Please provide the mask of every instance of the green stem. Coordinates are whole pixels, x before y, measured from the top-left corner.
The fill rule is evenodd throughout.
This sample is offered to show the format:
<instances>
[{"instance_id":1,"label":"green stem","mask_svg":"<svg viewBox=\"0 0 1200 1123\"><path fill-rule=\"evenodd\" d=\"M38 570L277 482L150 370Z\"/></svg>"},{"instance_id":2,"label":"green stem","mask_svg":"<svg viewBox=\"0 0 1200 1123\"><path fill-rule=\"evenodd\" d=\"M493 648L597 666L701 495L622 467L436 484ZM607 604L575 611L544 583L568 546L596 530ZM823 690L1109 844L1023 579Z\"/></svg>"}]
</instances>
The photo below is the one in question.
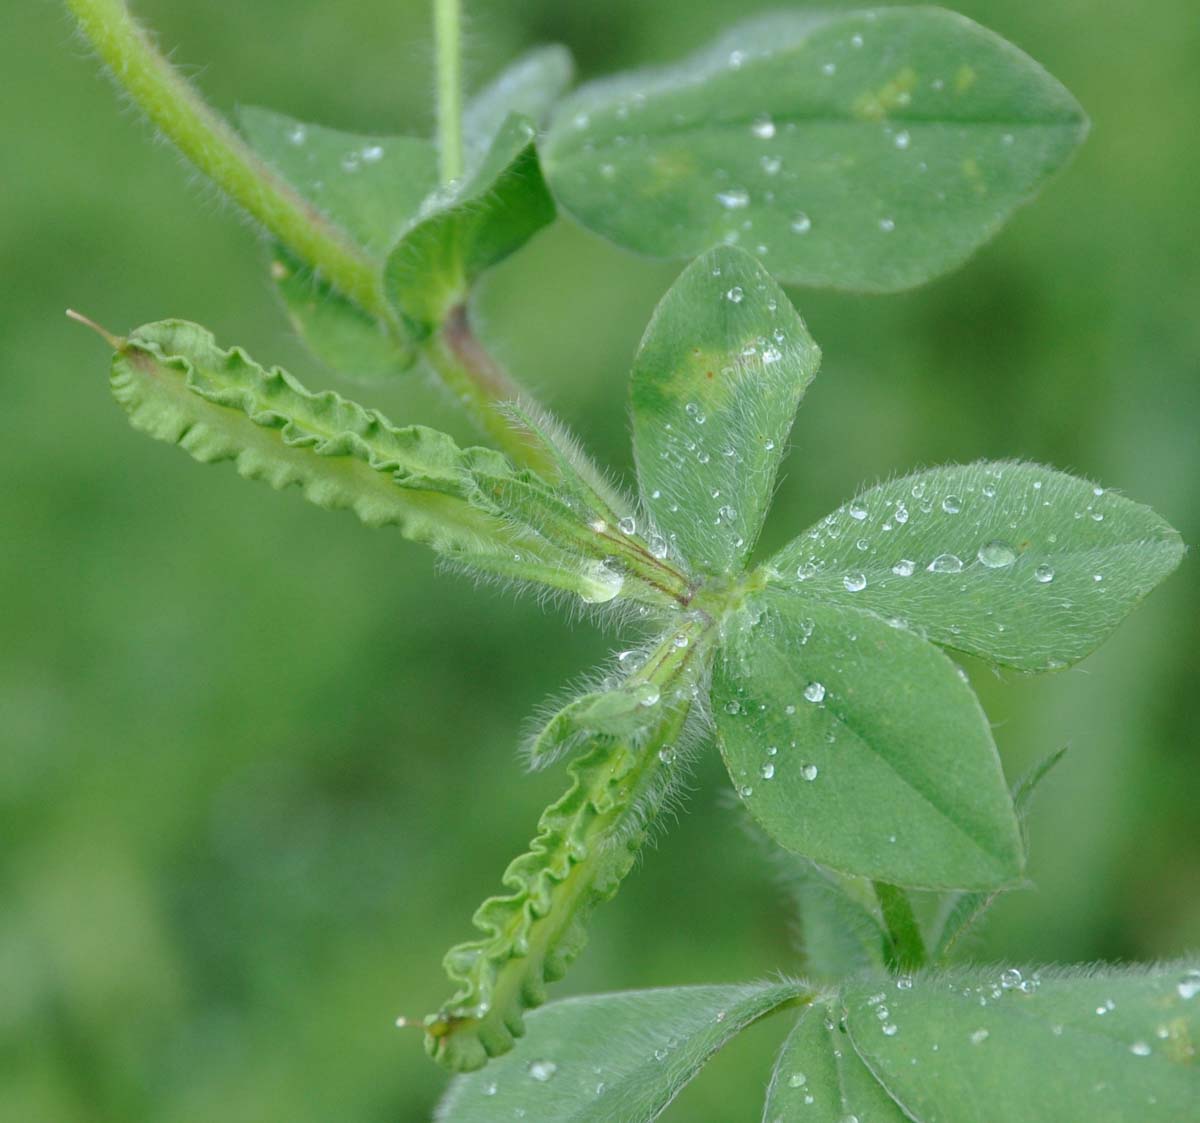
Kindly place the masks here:
<instances>
[{"instance_id":1,"label":"green stem","mask_svg":"<svg viewBox=\"0 0 1200 1123\"><path fill-rule=\"evenodd\" d=\"M391 314L382 294L378 268L348 237L262 162L234 130L206 104L197 92L157 49L148 33L134 20L124 0L67 0L84 34L118 82L162 132L200 169L237 203L305 261L318 268L333 286L379 319L390 322Z\"/></svg>"},{"instance_id":2,"label":"green stem","mask_svg":"<svg viewBox=\"0 0 1200 1123\"><path fill-rule=\"evenodd\" d=\"M459 304L450 309L441 329L429 338L425 346L426 359L460 406L467 412L480 430L515 461L552 479L556 472L551 457L529 433L516 429L496 407L500 403L532 400L483 346L471 328L465 304Z\"/></svg>"},{"instance_id":3,"label":"green stem","mask_svg":"<svg viewBox=\"0 0 1200 1123\"><path fill-rule=\"evenodd\" d=\"M927 955L924 940L908 895L902 888L876 880L874 886L887 932L889 946L884 950L888 968L894 970L909 971L918 969L926 963Z\"/></svg>"},{"instance_id":4,"label":"green stem","mask_svg":"<svg viewBox=\"0 0 1200 1123\"><path fill-rule=\"evenodd\" d=\"M459 178L463 171L461 44L461 0L434 0L437 86L437 119L441 181L447 183Z\"/></svg>"}]
</instances>

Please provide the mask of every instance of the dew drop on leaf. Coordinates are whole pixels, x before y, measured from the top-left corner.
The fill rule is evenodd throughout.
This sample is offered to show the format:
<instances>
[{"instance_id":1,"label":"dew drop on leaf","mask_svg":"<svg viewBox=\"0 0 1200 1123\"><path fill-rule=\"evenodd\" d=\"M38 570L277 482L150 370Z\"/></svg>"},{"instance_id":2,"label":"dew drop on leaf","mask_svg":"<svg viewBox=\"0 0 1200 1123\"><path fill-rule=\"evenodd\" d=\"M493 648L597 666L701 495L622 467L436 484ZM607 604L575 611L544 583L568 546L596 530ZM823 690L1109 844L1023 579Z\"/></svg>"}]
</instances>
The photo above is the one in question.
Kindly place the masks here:
<instances>
[{"instance_id":1,"label":"dew drop on leaf","mask_svg":"<svg viewBox=\"0 0 1200 1123\"><path fill-rule=\"evenodd\" d=\"M726 293L726 298L732 303L736 304L741 303L744 298L744 290L739 286L732 286Z\"/></svg>"},{"instance_id":2,"label":"dew drop on leaf","mask_svg":"<svg viewBox=\"0 0 1200 1123\"><path fill-rule=\"evenodd\" d=\"M792 232L799 234L806 234L811 231L813 223L810 217L806 213L800 212L794 217L790 225Z\"/></svg>"},{"instance_id":3,"label":"dew drop on leaf","mask_svg":"<svg viewBox=\"0 0 1200 1123\"><path fill-rule=\"evenodd\" d=\"M912 575L915 570L915 563L909 559L902 559L892 566L891 572L897 576L907 577Z\"/></svg>"},{"instance_id":4,"label":"dew drop on leaf","mask_svg":"<svg viewBox=\"0 0 1200 1123\"><path fill-rule=\"evenodd\" d=\"M814 781L817 777L819 771L816 765L811 763L804 765L801 769L801 775L804 780L810 782Z\"/></svg>"},{"instance_id":5,"label":"dew drop on leaf","mask_svg":"<svg viewBox=\"0 0 1200 1123\"><path fill-rule=\"evenodd\" d=\"M528 1069L530 1076L536 1081L544 1083L552 1079L558 1069L557 1064L550 1060L535 1060L530 1063Z\"/></svg>"},{"instance_id":6,"label":"dew drop on leaf","mask_svg":"<svg viewBox=\"0 0 1200 1123\"><path fill-rule=\"evenodd\" d=\"M960 573L963 568L963 562L958 556L950 553L943 553L934 558L927 568L928 571L938 573Z\"/></svg>"},{"instance_id":7,"label":"dew drop on leaf","mask_svg":"<svg viewBox=\"0 0 1200 1123\"><path fill-rule=\"evenodd\" d=\"M1034 579L1039 583L1050 583L1054 578L1055 572L1052 566L1046 564L1042 564L1037 567L1034 572Z\"/></svg>"},{"instance_id":8,"label":"dew drop on leaf","mask_svg":"<svg viewBox=\"0 0 1200 1123\"><path fill-rule=\"evenodd\" d=\"M798 1088L804 1086L807 1082L807 1078L805 1074L801 1072L795 1072L789 1077L788 1084L790 1088Z\"/></svg>"},{"instance_id":9,"label":"dew drop on leaf","mask_svg":"<svg viewBox=\"0 0 1200 1123\"><path fill-rule=\"evenodd\" d=\"M826 693L826 689L822 683L813 681L806 686L803 693L806 700L813 703L818 703L824 700Z\"/></svg>"},{"instance_id":10,"label":"dew drop on leaf","mask_svg":"<svg viewBox=\"0 0 1200 1123\"><path fill-rule=\"evenodd\" d=\"M857 592L866 588L867 584L867 580L865 574L859 572L848 574L843 577L843 585L846 590L850 592Z\"/></svg>"},{"instance_id":11,"label":"dew drop on leaf","mask_svg":"<svg viewBox=\"0 0 1200 1123\"><path fill-rule=\"evenodd\" d=\"M719 204L726 209L741 209L747 207L750 201L749 193L743 189L735 188L717 193L716 198Z\"/></svg>"},{"instance_id":12,"label":"dew drop on leaf","mask_svg":"<svg viewBox=\"0 0 1200 1123\"><path fill-rule=\"evenodd\" d=\"M629 535L633 535L636 531L636 521L632 516L627 516L620 519L618 523L618 528L622 534Z\"/></svg>"},{"instance_id":13,"label":"dew drop on leaf","mask_svg":"<svg viewBox=\"0 0 1200 1123\"><path fill-rule=\"evenodd\" d=\"M980 548L977 555L979 562L986 567L994 569L1008 567L1016 561L1016 551L1008 544L999 540L989 542Z\"/></svg>"},{"instance_id":14,"label":"dew drop on leaf","mask_svg":"<svg viewBox=\"0 0 1200 1123\"><path fill-rule=\"evenodd\" d=\"M756 138L763 139L772 139L776 134L776 126L769 116L763 116L755 119L751 126L751 132Z\"/></svg>"},{"instance_id":15,"label":"dew drop on leaf","mask_svg":"<svg viewBox=\"0 0 1200 1123\"><path fill-rule=\"evenodd\" d=\"M949 514L957 514L961 509L961 500L958 496L950 495L944 498L941 505L943 510Z\"/></svg>"},{"instance_id":16,"label":"dew drop on leaf","mask_svg":"<svg viewBox=\"0 0 1200 1123\"><path fill-rule=\"evenodd\" d=\"M1143 1041L1136 1041L1130 1045L1129 1050L1131 1054L1141 1057L1149 1056L1152 1051L1150 1045Z\"/></svg>"}]
</instances>

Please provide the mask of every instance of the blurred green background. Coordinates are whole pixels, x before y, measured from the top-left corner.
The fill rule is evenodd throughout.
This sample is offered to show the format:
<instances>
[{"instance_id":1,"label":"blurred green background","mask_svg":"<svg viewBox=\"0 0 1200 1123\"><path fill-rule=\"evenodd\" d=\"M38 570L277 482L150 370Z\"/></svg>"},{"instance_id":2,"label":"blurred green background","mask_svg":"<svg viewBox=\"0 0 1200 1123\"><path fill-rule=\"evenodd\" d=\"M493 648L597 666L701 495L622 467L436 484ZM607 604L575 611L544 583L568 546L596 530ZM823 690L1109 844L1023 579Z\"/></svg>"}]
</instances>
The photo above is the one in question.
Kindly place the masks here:
<instances>
[{"instance_id":1,"label":"blurred green background","mask_svg":"<svg viewBox=\"0 0 1200 1123\"><path fill-rule=\"evenodd\" d=\"M470 436L419 375L371 396L320 373L289 336L264 279L255 234L113 95L54 1L8 6L0 48L3 189L0 193L0 527L0 1118L16 1121L425 1120L444 1080L393 1018L432 1011L448 993L438 963L563 782L561 772L525 777L513 750L525 716L619 641L451 577L435 577L429 554L386 531L372 531L133 435L107 392L103 346L61 316L71 304L119 331L162 316L186 316L313 383L368 397L401 423L420 420ZM1200 242L1197 219L1200 23L1193 0L1098 5L1090 0L963 0L959 8L1027 49L1072 89L1093 116L1094 132L1078 160L964 270L908 296L879 298L794 294L827 358L803 409L767 545L778 543L873 478L925 464L982 457L1026 457L1092 476L1154 506L1193 542L1200 541ZM1200 945L1197 719L1200 574L1194 557L1081 669L1041 679L999 678L973 666L1011 777L1056 746L1072 746L1034 811L1031 872L1037 887L1002 901L974 954L1019 961L1158 958ZM243 100L363 132L429 128L429 19L418 0L263 0L242 6L143 0L136 5L223 111ZM684 814L594 924L590 946L558 993L722 980L803 969L777 867L745 832L710 753ZM677 267L637 260L562 222L495 274L480 303L486 333L517 372L583 434L602 462L628 473L625 376L643 325ZM468 59L478 82L527 44L560 39L576 53L583 77L682 54L762 3L721 0L473 0ZM753 1119L782 1025L765 1023L723 1055L666 1116L698 1123Z\"/></svg>"}]
</instances>

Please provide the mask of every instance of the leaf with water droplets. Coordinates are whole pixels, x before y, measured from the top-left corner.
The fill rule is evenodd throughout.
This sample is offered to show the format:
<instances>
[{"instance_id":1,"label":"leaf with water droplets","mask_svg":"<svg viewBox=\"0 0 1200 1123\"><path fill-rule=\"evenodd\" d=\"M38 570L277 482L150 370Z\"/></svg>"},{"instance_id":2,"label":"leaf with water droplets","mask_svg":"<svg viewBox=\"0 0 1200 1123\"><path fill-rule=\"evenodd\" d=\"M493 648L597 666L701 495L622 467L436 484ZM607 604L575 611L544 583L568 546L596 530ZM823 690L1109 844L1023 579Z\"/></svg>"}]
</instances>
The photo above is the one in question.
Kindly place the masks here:
<instances>
[{"instance_id":1,"label":"leaf with water droplets","mask_svg":"<svg viewBox=\"0 0 1200 1123\"><path fill-rule=\"evenodd\" d=\"M405 232L388 256L384 272L385 293L417 337L425 336L439 326L452 306L463 301L477 276L515 252L555 217L555 206L543 180L534 141L537 129L526 118L510 113L476 168L461 183L449 185L428 199L417 222Z\"/></svg>"},{"instance_id":2,"label":"leaf with water droplets","mask_svg":"<svg viewBox=\"0 0 1200 1123\"><path fill-rule=\"evenodd\" d=\"M634 364L631 382L634 448L642 499L659 531L697 568L720 574L740 567L753 547L766 512L797 406L819 363L820 352L782 290L756 261L741 250L719 247L691 264L662 299L647 329Z\"/></svg>"},{"instance_id":3,"label":"leaf with water droplets","mask_svg":"<svg viewBox=\"0 0 1200 1123\"><path fill-rule=\"evenodd\" d=\"M908 1118L877 1081L851 1047L838 1023L840 1012L833 1003L815 1003L802 1014L779 1054L768 1090L763 1119L769 1123L874 1123L904 1123ZM891 981L878 983L880 987L891 987Z\"/></svg>"},{"instance_id":4,"label":"leaf with water droplets","mask_svg":"<svg viewBox=\"0 0 1200 1123\"><path fill-rule=\"evenodd\" d=\"M604 79L583 87L560 105L543 150L548 179L562 206L585 225L627 247L659 257L689 257L719 242L735 242L756 252L783 281L886 292L918 284L957 265L991 236L1070 156L1086 134L1087 120L1072 95L1034 61L1002 38L961 16L934 8L886 8L853 12L783 13L758 18L727 32L713 46L676 65Z\"/></svg>"},{"instance_id":5,"label":"leaf with water droplets","mask_svg":"<svg viewBox=\"0 0 1200 1123\"><path fill-rule=\"evenodd\" d=\"M969 1120L973 1123L1133 1123L1172 1123L1195 1118L1200 1098L1200 1073L1196 1050L1200 1035L1200 976L1195 961L1129 969L976 970L917 976L907 989L869 978L847 985L841 1000L850 1042L872 1073L912 1120Z\"/></svg>"},{"instance_id":6,"label":"leaf with water droplets","mask_svg":"<svg viewBox=\"0 0 1200 1123\"><path fill-rule=\"evenodd\" d=\"M770 563L780 583L814 597L869 610L889 619L898 619L936 643L1018 669L1036 671L1059 668L1080 660L1105 639L1127 613L1180 563L1184 550L1179 535L1150 509L1078 478L1029 463L982 462L933 469L884 483L864 493L792 541Z\"/></svg>"},{"instance_id":7,"label":"leaf with water droplets","mask_svg":"<svg viewBox=\"0 0 1200 1123\"><path fill-rule=\"evenodd\" d=\"M484 1070L454 1079L435 1116L446 1123L488 1123L522 1116L559 1123L610 1123L615 1120L653 1121L717 1050L751 1023L803 998L808 988L794 981L726 986L701 986L629 992L560 1000L535 1011L527 1019L527 1035L517 1050L491 1062Z\"/></svg>"},{"instance_id":8,"label":"leaf with water droplets","mask_svg":"<svg viewBox=\"0 0 1200 1123\"><path fill-rule=\"evenodd\" d=\"M607 691L590 693L571 701L549 718L535 737L529 751L530 765L540 768L568 753L591 743L596 738L636 737L661 721L659 690L647 681Z\"/></svg>"},{"instance_id":9,"label":"leaf with water droplets","mask_svg":"<svg viewBox=\"0 0 1200 1123\"><path fill-rule=\"evenodd\" d=\"M752 814L778 844L834 869L907 886L933 888L989 888L1011 883L1020 876L1024 851L988 723L969 685L946 655L906 629L893 627L873 614L770 591L748 604L738 626L731 627L713 674L713 704L718 740L730 775ZM758 772L768 746L778 746L773 779L761 781Z\"/></svg>"},{"instance_id":10,"label":"leaf with water droplets","mask_svg":"<svg viewBox=\"0 0 1200 1123\"><path fill-rule=\"evenodd\" d=\"M494 79L470 99L463 112L463 130L468 166L483 158L509 114L520 114L539 126L544 123L552 107L570 85L574 74L574 64L569 49L559 44L548 44L531 49L512 62Z\"/></svg>"},{"instance_id":11,"label":"leaf with water droplets","mask_svg":"<svg viewBox=\"0 0 1200 1123\"><path fill-rule=\"evenodd\" d=\"M263 108L248 106L239 109L239 122L253 148L314 207L347 232L350 238L379 263L437 184L437 154L430 141L412 137L353 134L302 121ZM271 250L271 275L295 329L316 356L333 369L352 376L372 378L390 376L408 369L416 359L410 343L340 294L276 243Z\"/></svg>"}]
</instances>

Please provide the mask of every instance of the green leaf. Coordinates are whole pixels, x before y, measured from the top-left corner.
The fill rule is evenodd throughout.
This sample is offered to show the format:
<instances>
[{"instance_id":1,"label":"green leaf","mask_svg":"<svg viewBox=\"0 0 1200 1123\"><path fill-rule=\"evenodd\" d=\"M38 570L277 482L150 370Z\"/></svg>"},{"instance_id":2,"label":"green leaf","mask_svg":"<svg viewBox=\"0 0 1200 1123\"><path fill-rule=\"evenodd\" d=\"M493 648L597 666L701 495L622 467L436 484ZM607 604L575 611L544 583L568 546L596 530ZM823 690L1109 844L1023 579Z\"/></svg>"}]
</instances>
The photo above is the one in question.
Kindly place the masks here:
<instances>
[{"instance_id":1,"label":"green leaf","mask_svg":"<svg viewBox=\"0 0 1200 1123\"><path fill-rule=\"evenodd\" d=\"M463 131L469 166L485 155L509 114L520 114L539 126L545 122L551 109L569 86L574 76L574 62L566 46L551 44L531 49L509 65L491 82L471 98L463 113Z\"/></svg>"},{"instance_id":2,"label":"green leaf","mask_svg":"<svg viewBox=\"0 0 1200 1123\"><path fill-rule=\"evenodd\" d=\"M784 1045L773 1072L763 1116L765 1123L867 1123L904 1123L908 1118L875 1079L848 1043L844 1029L838 1023L838 1012L831 1004L819 1003L804 1011Z\"/></svg>"},{"instance_id":3,"label":"green leaf","mask_svg":"<svg viewBox=\"0 0 1200 1123\"><path fill-rule=\"evenodd\" d=\"M530 748L530 762L535 767L540 767L587 743L595 737L635 737L657 724L660 718L657 706L661 692L654 684L644 682L607 691L590 693L573 700L555 713L544 725Z\"/></svg>"},{"instance_id":4,"label":"green leaf","mask_svg":"<svg viewBox=\"0 0 1200 1123\"><path fill-rule=\"evenodd\" d=\"M351 134L300 121L266 109L244 106L239 114L242 127L254 149L318 209L343 228L370 255L380 261L417 214L424 199L437 185L437 153L429 141L408 137ZM333 289L326 281L276 243L272 247L271 276L294 328L319 360L340 373L370 379L393 376L410 368L417 358L412 343Z\"/></svg>"},{"instance_id":5,"label":"green leaf","mask_svg":"<svg viewBox=\"0 0 1200 1123\"><path fill-rule=\"evenodd\" d=\"M518 1051L491 1063L485 1070L454 1079L435 1117L449 1123L486 1123L515 1118L562 1123L633 1121L645 1123L656 1118L716 1051L751 1023L800 998L807 992L801 983L786 982L723 986L702 986L630 992L560 1000L528 1016L528 1036Z\"/></svg>"},{"instance_id":6,"label":"green leaf","mask_svg":"<svg viewBox=\"0 0 1200 1123\"><path fill-rule=\"evenodd\" d=\"M459 185L452 185L430 199L419 221L403 235L390 254L385 267L385 288L389 298L417 336L427 335L442 323L449 308L465 299L469 287L482 273L516 251L555 217L555 206L543 179L534 142L536 131L528 119L509 114L479 167Z\"/></svg>"},{"instance_id":7,"label":"green leaf","mask_svg":"<svg viewBox=\"0 0 1200 1123\"><path fill-rule=\"evenodd\" d=\"M1138 602L1180 563L1184 549L1178 534L1153 511L1085 481L1034 464L1002 462L936 468L886 483L863 493L786 546L770 563L782 583L821 600L863 608L901 621L933 642L1028 672L1053 669L1078 661L1094 649Z\"/></svg>"},{"instance_id":8,"label":"green leaf","mask_svg":"<svg viewBox=\"0 0 1200 1123\"><path fill-rule=\"evenodd\" d=\"M953 894L944 901L941 913L940 933L932 960L936 962L943 960L964 935L984 916L998 897L998 892ZM1024 843L1028 848L1027 820L1035 792L1041 782L1061 760L1067 751L1065 746L1046 756L1022 776L1013 787L1013 802Z\"/></svg>"},{"instance_id":9,"label":"green leaf","mask_svg":"<svg viewBox=\"0 0 1200 1123\"><path fill-rule=\"evenodd\" d=\"M305 122L266 109L249 106L240 108L239 121L252 147L312 205L348 232L357 244L381 261L407 226L412 223L425 199L437 186L437 153L431 141L412 137L353 134Z\"/></svg>"},{"instance_id":10,"label":"green leaf","mask_svg":"<svg viewBox=\"0 0 1200 1123\"><path fill-rule=\"evenodd\" d=\"M292 326L315 357L332 370L350 377L370 381L392 377L411 368L417 356L413 343L343 296L313 271L276 244L271 265L271 275Z\"/></svg>"},{"instance_id":11,"label":"green leaf","mask_svg":"<svg viewBox=\"0 0 1200 1123\"><path fill-rule=\"evenodd\" d=\"M804 859L795 859L795 866L785 873L784 884L793 898L806 976L823 981L836 981L868 969L883 967L886 935L881 923L872 885L868 880L839 874Z\"/></svg>"},{"instance_id":12,"label":"green leaf","mask_svg":"<svg viewBox=\"0 0 1200 1123\"><path fill-rule=\"evenodd\" d=\"M394 428L383 416L329 392L314 395L281 369L263 369L239 349L221 350L209 332L194 324L172 319L135 329L112 360L111 388L135 428L157 439L182 446L194 459L207 463L233 459L242 477L264 480L277 490L296 483L309 501L326 508L351 509L367 526L397 525L406 537L455 553L532 547L520 534L473 505L474 475L478 472L499 475L512 470L503 456L488 449L460 449L447 435L422 427Z\"/></svg>"},{"instance_id":13,"label":"green leaf","mask_svg":"<svg viewBox=\"0 0 1200 1123\"><path fill-rule=\"evenodd\" d=\"M696 567L720 574L741 566L753 547L766 512L797 404L819 365L820 352L782 290L753 258L738 249L719 247L690 264L662 299L647 329L636 358L631 381L634 450L643 501L661 533Z\"/></svg>"},{"instance_id":14,"label":"green leaf","mask_svg":"<svg viewBox=\"0 0 1200 1123\"><path fill-rule=\"evenodd\" d=\"M989 888L1013 882L1021 873L1023 847L987 720L963 675L945 655L918 637L867 612L774 591L749 602L738 626L732 627L714 671L712 694L718 740L730 775L753 816L778 844L835 869L914 888Z\"/></svg>"},{"instance_id":15,"label":"green leaf","mask_svg":"<svg viewBox=\"0 0 1200 1123\"><path fill-rule=\"evenodd\" d=\"M1196 1062L1196 1042L1200 1035L1200 975L1194 962L1124 970L1048 970L1025 978L1015 969L950 973L888 983L869 979L849 985L843 995L845 1024L854 1048L879 1082L913 1120L969 1120L973 1123L1154 1123L1194 1119L1200 1099L1200 1069Z\"/></svg>"},{"instance_id":16,"label":"green leaf","mask_svg":"<svg viewBox=\"0 0 1200 1123\"><path fill-rule=\"evenodd\" d=\"M755 249L776 276L788 282L873 291L893 291L921 283L959 264L1065 163L1087 131L1085 115L1070 94L1035 62L999 37L960 15L926 7L764 16L732 30L707 50L671 67L632 73L586 85L561 104L543 150L548 179L561 205L584 225L631 249L657 256L686 258L722 241Z\"/></svg>"}]
</instances>

